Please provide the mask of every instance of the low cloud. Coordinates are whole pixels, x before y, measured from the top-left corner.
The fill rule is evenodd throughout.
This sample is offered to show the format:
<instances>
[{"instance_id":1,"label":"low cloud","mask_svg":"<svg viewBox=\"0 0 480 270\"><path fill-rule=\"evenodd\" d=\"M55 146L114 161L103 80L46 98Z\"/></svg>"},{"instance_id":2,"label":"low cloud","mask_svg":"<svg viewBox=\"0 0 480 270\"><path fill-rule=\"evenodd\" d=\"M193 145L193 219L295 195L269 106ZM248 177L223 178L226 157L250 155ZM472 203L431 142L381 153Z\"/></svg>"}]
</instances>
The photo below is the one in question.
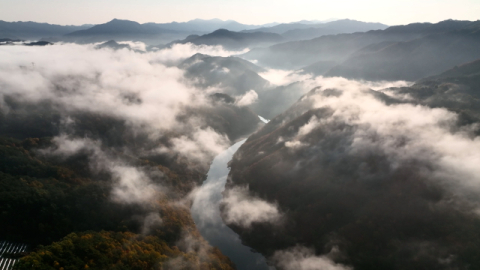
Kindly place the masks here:
<instances>
[{"instance_id":1,"label":"low cloud","mask_svg":"<svg viewBox=\"0 0 480 270\"><path fill-rule=\"evenodd\" d=\"M106 167L112 174L116 182L112 191L112 195L114 200L121 203L141 203L145 204L152 201L158 193L159 187L151 182L151 181L144 172L135 167L116 164L109 164L114 166Z\"/></svg>"},{"instance_id":2,"label":"low cloud","mask_svg":"<svg viewBox=\"0 0 480 270\"><path fill-rule=\"evenodd\" d=\"M254 223L270 223L274 224L279 222L282 216L276 204L270 203L257 197L252 196L249 192L248 187L235 187L225 191L224 197L221 203L224 208L223 210L224 220L228 223L237 225L246 228L250 227Z\"/></svg>"},{"instance_id":3,"label":"low cloud","mask_svg":"<svg viewBox=\"0 0 480 270\"><path fill-rule=\"evenodd\" d=\"M405 81L359 81L363 84L373 90L380 90L393 87L408 87L413 85L414 83L415 82Z\"/></svg>"},{"instance_id":4,"label":"low cloud","mask_svg":"<svg viewBox=\"0 0 480 270\"><path fill-rule=\"evenodd\" d=\"M183 71L175 67L167 67L164 62L169 56L178 59L190 56L198 50L222 55L231 53L217 47L185 45L176 45L171 48L156 52L138 53L128 50L96 50L94 45L64 44L44 47L12 46L5 46L0 53L0 83L3 92L0 103L4 112L9 110L4 97L12 97L18 101L30 104L47 103L52 104L52 109L60 112L64 118L77 113L96 114L124 121L134 134L147 134L152 141L167 133L174 136L171 140L173 147L168 150L198 161L206 156L214 155L229 145L223 134L218 134L212 129L206 128L201 116L190 117L188 121L178 119L180 115L184 115L188 108L202 108L212 106L205 91L199 90L185 82Z\"/></svg>"},{"instance_id":5,"label":"low cloud","mask_svg":"<svg viewBox=\"0 0 480 270\"><path fill-rule=\"evenodd\" d=\"M204 227L209 224L214 224L216 225L222 221L217 217L219 216L218 201L215 200L223 190L225 185L225 181L213 181L211 182L204 182L201 186L194 189L189 195L188 199L195 202L194 203L191 208L192 214L199 214L200 224L197 224L197 226Z\"/></svg>"},{"instance_id":6,"label":"low cloud","mask_svg":"<svg viewBox=\"0 0 480 270\"><path fill-rule=\"evenodd\" d=\"M306 147L309 145L305 143L300 142L302 141L296 140L292 140L294 141L289 141L285 142L285 146L289 148L294 149L294 150L297 149L301 148Z\"/></svg>"},{"instance_id":7,"label":"low cloud","mask_svg":"<svg viewBox=\"0 0 480 270\"><path fill-rule=\"evenodd\" d=\"M100 142L87 139L72 139L65 135L61 135L52 139L54 146L39 151L44 154L66 157L74 155L82 151L86 151L89 155L91 171L105 171L111 174L113 178L113 184L111 192L112 200L120 203L146 205L159 196L161 188L158 184L154 184L144 171L137 167L131 166L126 163L102 150Z\"/></svg>"},{"instance_id":8,"label":"low cloud","mask_svg":"<svg viewBox=\"0 0 480 270\"><path fill-rule=\"evenodd\" d=\"M284 70L270 69L266 71L258 74L260 75L260 76L267 80L274 85L279 86L286 85L294 82L303 81L304 81L313 77L311 75L301 74L299 72L290 70Z\"/></svg>"},{"instance_id":9,"label":"low cloud","mask_svg":"<svg viewBox=\"0 0 480 270\"><path fill-rule=\"evenodd\" d=\"M404 103L388 104L373 95L371 91L371 85L338 77L329 78L317 77L316 84L321 86L315 92L305 96L301 102L309 105L304 109L314 109L327 108L333 112L330 116L318 119L314 116L305 125L301 126L293 137L284 138L286 142L285 146L297 149L306 146L308 134L317 128L328 134L331 126L340 123L353 127L354 131L346 142L350 142L349 149L349 154L354 155L371 152L380 153L386 156L393 169L409 162L416 161L420 164L430 164L435 169L430 172L431 176L450 190L463 193L480 192L480 168L476 165L480 160L480 138L473 133L477 124L473 124L469 126L457 127L458 115L444 108L432 108L420 105ZM403 85L407 82L396 82L383 85L377 84L379 88L395 85ZM334 95L331 89L336 89Z\"/></svg>"},{"instance_id":10,"label":"low cloud","mask_svg":"<svg viewBox=\"0 0 480 270\"><path fill-rule=\"evenodd\" d=\"M258 100L258 95L255 90L250 90L242 96L238 97L236 102L235 104L239 106L246 106L250 105L254 103Z\"/></svg>"},{"instance_id":11,"label":"low cloud","mask_svg":"<svg viewBox=\"0 0 480 270\"><path fill-rule=\"evenodd\" d=\"M258 74L270 82L270 86L262 90L258 89L259 101L251 107L259 114L272 119L276 116L284 112L300 98L312 89L321 85L327 88L328 85L323 85L327 80L329 85L340 86L343 84L352 84L353 81L338 77L329 78L325 78L321 76L315 77L310 74L302 74L301 71L289 70L279 70L271 69ZM402 81L383 81L379 82L363 81L357 81L356 83L370 89L383 89L389 87L399 87L412 85L410 82Z\"/></svg>"},{"instance_id":12,"label":"low cloud","mask_svg":"<svg viewBox=\"0 0 480 270\"><path fill-rule=\"evenodd\" d=\"M171 139L172 146L168 149L171 149L175 152L191 160L200 161L212 158L226 149L229 145L229 139L224 135L220 135L210 128L204 129L199 129L189 136L183 136L176 138Z\"/></svg>"},{"instance_id":13,"label":"low cloud","mask_svg":"<svg viewBox=\"0 0 480 270\"><path fill-rule=\"evenodd\" d=\"M147 50L147 45L145 43L137 41L120 41L117 43L122 44L124 44L129 45L131 49L143 52L146 52Z\"/></svg>"},{"instance_id":14,"label":"low cloud","mask_svg":"<svg viewBox=\"0 0 480 270\"><path fill-rule=\"evenodd\" d=\"M307 135L321 123L319 123L321 120L314 116L308 121L308 123L300 127L297 134L291 141L287 141L285 142L285 146L292 149L297 149L305 147L309 146L308 145L307 143L302 142L302 139Z\"/></svg>"},{"instance_id":15,"label":"low cloud","mask_svg":"<svg viewBox=\"0 0 480 270\"><path fill-rule=\"evenodd\" d=\"M353 270L353 268L334 262L331 257L338 252L337 248L332 249L332 251L328 254L319 256L315 255L314 249L309 249L305 247L299 246L286 250L280 251L276 251L272 257L272 260L275 264L279 270Z\"/></svg>"}]
</instances>

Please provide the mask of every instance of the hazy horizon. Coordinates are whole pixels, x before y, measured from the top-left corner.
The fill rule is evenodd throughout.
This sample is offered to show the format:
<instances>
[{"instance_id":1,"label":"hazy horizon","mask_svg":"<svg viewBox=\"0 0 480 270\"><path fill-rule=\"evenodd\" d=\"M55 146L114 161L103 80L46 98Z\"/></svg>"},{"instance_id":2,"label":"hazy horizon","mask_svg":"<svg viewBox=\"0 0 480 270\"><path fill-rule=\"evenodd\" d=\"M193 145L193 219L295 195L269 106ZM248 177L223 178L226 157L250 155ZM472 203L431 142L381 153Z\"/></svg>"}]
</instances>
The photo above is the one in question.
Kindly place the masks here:
<instances>
[{"instance_id":1,"label":"hazy horizon","mask_svg":"<svg viewBox=\"0 0 480 270\"><path fill-rule=\"evenodd\" d=\"M80 1L74 0L68 1L48 0L40 2L28 0L1 0L0 20L12 22L27 21L64 25L100 24L107 22L115 18L136 21L140 23L155 22L155 23L184 22L196 19L210 20L211 19L232 20L245 24L257 25L271 23L287 23L305 20L327 20L333 18L356 20L370 22L377 22L389 25L399 25L417 22L429 22L434 23L448 19L459 20L478 20L480 12L480 2L471 0L452 1L448 0L431 0L420 3L412 0L402 1L387 1L371 0L359 2L350 0L338 1L334 3L323 1L299 0L294 7L287 1L281 1L261 0L253 2L249 1L221 1L217 0L199 1L169 1L156 2L149 0L141 0L136 2L107 0L103 1Z\"/></svg>"}]
</instances>

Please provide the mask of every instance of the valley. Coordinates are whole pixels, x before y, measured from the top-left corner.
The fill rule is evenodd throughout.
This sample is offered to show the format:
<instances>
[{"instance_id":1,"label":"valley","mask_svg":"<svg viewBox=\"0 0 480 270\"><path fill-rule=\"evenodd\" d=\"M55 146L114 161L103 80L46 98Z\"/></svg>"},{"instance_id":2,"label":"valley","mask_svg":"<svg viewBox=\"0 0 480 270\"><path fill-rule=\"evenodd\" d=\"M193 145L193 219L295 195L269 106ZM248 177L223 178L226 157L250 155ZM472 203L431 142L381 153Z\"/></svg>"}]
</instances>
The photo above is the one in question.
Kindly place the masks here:
<instances>
[{"instance_id":1,"label":"valley","mask_svg":"<svg viewBox=\"0 0 480 270\"><path fill-rule=\"evenodd\" d=\"M0 21L0 269L142 269L336 270L477 269L480 265L479 169L480 153L480 21L448 20L391 25L347 19L293 21L289 23L242 24L236 21L218 19L160 23L115 19L105 23L74 25Z\"/></svg>"}]
</instances>

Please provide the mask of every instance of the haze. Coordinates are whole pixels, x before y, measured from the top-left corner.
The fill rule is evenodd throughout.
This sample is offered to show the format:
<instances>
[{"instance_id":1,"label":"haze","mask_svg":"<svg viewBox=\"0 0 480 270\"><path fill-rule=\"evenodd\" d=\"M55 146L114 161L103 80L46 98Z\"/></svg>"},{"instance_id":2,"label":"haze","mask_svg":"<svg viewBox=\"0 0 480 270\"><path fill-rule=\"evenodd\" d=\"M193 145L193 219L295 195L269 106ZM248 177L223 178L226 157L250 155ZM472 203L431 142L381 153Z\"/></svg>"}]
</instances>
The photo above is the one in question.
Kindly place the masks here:
<instances>
[{"instance_id":1,"label":"haze","mask_svg":"<svg viewBox=\"0 0 480 270\"><path fill-rule=\"evenodd\" d=\"M31 0L0 0L0 19L7 21L33 21L67 25L77 25L89 23L103 23L114 18L133 20L141 23L152 22L188 21L196 18L205 19L219 18L225 20L235 20L245 24L261 24L273 22L283 23L304 20L325 20L333 18L348 18L362 21L379 22L390 25L406 24L414 22L436 22L447 19L470 20L476 20L480 11L480 1L472 0L433 0L417 1L413 0L395 1L373 0L359 1L351 0L333 1L299 0L294 2L283 0L233 0L229 1L219 0L208 0L204 1L194 0L165 0L161 1L147 0L129 1L123 0L119 1L111 0L96 1L90 0L83 1L77 0L62 1L54 0L35 1Z\"/></svg>"}]
</instances>

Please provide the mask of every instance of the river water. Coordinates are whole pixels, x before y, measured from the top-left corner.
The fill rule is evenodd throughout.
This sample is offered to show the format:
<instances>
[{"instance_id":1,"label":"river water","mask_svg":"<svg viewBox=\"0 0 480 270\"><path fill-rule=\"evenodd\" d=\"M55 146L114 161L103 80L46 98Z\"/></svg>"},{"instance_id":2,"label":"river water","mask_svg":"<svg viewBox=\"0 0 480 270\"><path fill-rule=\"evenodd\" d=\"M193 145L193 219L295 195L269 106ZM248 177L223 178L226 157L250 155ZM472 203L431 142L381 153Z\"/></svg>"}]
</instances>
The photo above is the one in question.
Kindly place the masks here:
<instances>
[{"instance_id":1,"label":"river water","mask_svg":"<svg viewBox=\"0 0 480 270\"><path fill-rule=\"evenodd\" d=\"M246 140L238 142L216 157L210 167L207 179L196 193L191 210L193 218L202 236L213 246L217 247L234 262L238 270L261 270L274 269L267 266L265 258L259 253L254 252L248 247L243 245L239 237L235 232L225 225L220 215L219 206L225 186L226 181L229 171L227 164L231 159L233 155Z\"/></svg>"}]
</instances>

